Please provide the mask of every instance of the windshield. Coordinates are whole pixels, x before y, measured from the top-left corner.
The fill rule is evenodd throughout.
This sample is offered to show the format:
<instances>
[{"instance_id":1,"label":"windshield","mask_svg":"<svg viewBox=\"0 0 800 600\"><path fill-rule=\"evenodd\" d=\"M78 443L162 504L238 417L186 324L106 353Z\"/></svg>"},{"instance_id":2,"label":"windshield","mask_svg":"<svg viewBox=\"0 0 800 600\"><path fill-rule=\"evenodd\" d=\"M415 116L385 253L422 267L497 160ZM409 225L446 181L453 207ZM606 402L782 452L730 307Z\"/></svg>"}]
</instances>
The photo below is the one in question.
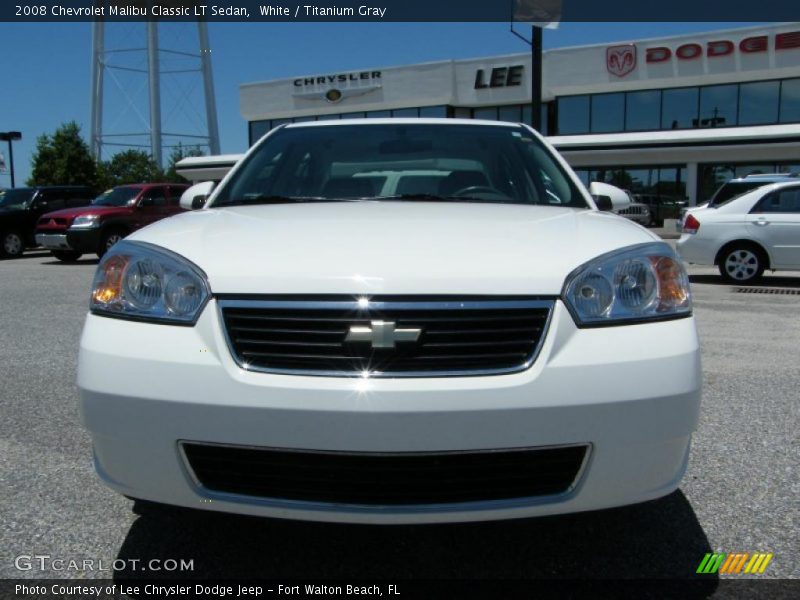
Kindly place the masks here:
<instances>
[{"instance_id":1,"label":"windshield","mask_svg":"<svg viewBox=\"0 0 800 600\"><path fill-rule=\"evenodd\" d=\"M140 194L140 188L124 187L118 187L105 192L93 200L92 204L96 206L112 206L121 207L126 206Z\"/></svg>"},{"instance_id":2,"label":"windshield","mask_svg":"<svg viewBox=\"0 0 800 600\"><path fill-rule=\"evenodd\" d=\"M213 207L278 202L369 200L487 202L589 208L583 196L551 154L528 130L521 127L397 123L294 127L280 129L264 141L218 193Z\"/></svg>"},{"instance_id":3,"label":"windshield","mask_svg":"<svg viewBox=\"0 0 800 600\"><path fill-rule=\"evenodd\" d=\"M18 189L6 189L0 196L0 208L7 209L25 209L28 203L32 198L34 194L34 190L30 189L20 188Z\"/></svg>"},{"instance_id":4,"label":"windshield","mask_svg":"<svg viewBox=\"0 0 800 600\"><path fill-rule=\"evenodd\" d=\"M713 197L709 203L709 207L716 208L725 204L737 197L745 193L762 186L767 185L772 182L756 181L750 181L746 182L728 182L721 187Z\"/></svg>"}]
</instances>

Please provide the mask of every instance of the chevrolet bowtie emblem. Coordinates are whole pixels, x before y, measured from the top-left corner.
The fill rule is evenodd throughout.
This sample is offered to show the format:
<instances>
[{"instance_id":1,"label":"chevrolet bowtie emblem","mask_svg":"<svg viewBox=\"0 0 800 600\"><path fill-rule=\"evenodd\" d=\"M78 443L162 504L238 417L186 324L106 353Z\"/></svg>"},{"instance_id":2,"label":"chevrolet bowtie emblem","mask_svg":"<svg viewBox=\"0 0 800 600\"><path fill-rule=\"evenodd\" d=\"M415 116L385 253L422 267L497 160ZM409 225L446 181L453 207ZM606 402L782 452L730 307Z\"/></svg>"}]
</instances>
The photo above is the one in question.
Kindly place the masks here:
<instances>
[{"instance_id":1,"label":"chevrolet bowtie emblem","mask_svg":"<svg viewBox=\"0 0 800 600\"><path fill-rule=\"evenodd\" d=\"M351 326L345 339L346 342L370 342L373 348L395 348L396 342L416 342L421 333L421 329L417 328L412 328L396 329L396 322L378 321L372 321L369 326Z\"/></svg>"}]
</instances>

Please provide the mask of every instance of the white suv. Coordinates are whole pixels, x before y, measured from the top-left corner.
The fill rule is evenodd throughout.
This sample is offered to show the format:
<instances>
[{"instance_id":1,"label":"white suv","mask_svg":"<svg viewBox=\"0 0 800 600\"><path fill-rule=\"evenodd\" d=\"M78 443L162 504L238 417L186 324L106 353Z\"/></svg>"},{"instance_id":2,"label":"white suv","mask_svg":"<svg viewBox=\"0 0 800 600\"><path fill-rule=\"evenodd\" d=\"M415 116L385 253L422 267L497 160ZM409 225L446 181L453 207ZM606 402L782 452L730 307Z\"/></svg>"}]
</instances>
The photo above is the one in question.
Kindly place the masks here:
<instances>
[{"instance_id":1,"label":"white suv","mask_svg":"<svg viewBox=\"0 0 800 600\"><path fill-rule=\"evenodd\" d=\"M83 419L93 438L96 470L104 483L130 497L181 506L283 518L376 523L442 522L508 518L589 510L643 501L671 493L682 479L698 414L701 380L698 344L687 276L672 248L628 220L599 211L568 165L537 133L524 125L462 120L378 119L292 124L270 131L226 176L203 208L143 228L112 248L98 266L81 343L78 380Z\"/></svg>"}]
</instances>

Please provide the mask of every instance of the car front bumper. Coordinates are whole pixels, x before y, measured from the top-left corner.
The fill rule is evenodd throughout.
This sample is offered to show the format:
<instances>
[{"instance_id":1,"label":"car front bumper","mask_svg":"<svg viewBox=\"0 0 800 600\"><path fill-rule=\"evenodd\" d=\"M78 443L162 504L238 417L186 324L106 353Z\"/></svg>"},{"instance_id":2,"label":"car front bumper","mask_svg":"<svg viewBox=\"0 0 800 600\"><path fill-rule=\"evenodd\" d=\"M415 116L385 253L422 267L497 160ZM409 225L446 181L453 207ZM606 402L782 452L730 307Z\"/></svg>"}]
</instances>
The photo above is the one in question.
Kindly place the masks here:
<instances>
[{"instance_id":1,"label":"car front bumper","mask_svg":"<svg viewBox=\"0 0 800 600\"><path fill-rule=\"evenodd\" d=\"M69 229L66 234L67 238L67 242L72 249L85 254L96 253L100 243L101 230L97 227L83 229Z\"/></svg>"},{"instance_id":2,"label":"car front bumper","mask_svg":"<svg viewBox=\"0 0 800 600\"><path fill-rule=\"evenodd\" d=\"M47 233L37 233L35 236L36 243L50 250L72 250L67 241L67 236L63 233L59 234Z\"/></svg>"},{"instance_id":3,"label":"car front bumper","mask_svg":"<svg viewBox=\"0 0 800 600\"><path fill-rule=\"evenodd\" d=\"M101 479L113 489L132 497L188 507L271 517L362 523L430 523L515 518L599 509L644 501L665 495L677 488L686 468L691 435L697 425L701 382L699 347L693 318L628 326L578 329L562 302L556 302L551 323L537 360L529 369L514 374L476 377L372 379L280 375L245 371L236 364L227 346L216 302L211 300L194 327L166 326L88 315L81 341L78 382L82 417L93 438L95 467ZM198 484L180 448L182 442L336 452L406 453L482 451L588 444L591 451L573 486L565 493L550 496L436 505L359 505L253 497L211 491Z\"/></svg>"}]
</instances>

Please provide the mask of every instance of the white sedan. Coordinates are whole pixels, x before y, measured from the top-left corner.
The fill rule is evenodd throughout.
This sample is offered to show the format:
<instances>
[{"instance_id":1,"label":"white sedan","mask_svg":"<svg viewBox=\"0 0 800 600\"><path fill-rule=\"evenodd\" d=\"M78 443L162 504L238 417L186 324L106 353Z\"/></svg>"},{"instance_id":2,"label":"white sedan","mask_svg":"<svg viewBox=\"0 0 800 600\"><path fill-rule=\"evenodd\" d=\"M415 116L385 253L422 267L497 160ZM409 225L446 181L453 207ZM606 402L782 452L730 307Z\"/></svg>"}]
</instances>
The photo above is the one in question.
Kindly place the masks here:
<instances>
[{"instance_id":1,"label":"white sedan","mask_svg":"<svg viewBox=\"0 0 800 600\"><path fill-rule=\"evenodd\" d=\"M180 506L282 518L371 523L414 523L501 519L600 509L658 498L676 489L685 471L699 410L701 379L699 349L687 275L676 253L655 235L624 219L600 211L565 161L533 130L524 125L470 120L376 119L293 124L274 129L251 149L207 199L190 194L182 201L198 209L143 228L113 247L98 265L80 348L78 381L83 420L92 437L96 472L108 486L132 498Z\"/></svg>"},{"instance_id":2,"label":"white sedan","mask_svg":"<svg viewBox=\"0 0 800 600\"><path fill-rule=\"evenodd\" d=\"M800 182L790 182L764 186L743 195L717 208L707 207L697 209L687 215L683 225L682 236L677 242L677 248L682 258L689 263L704 265L717 265L723 278L730 283L751 283L759 279L765 270L800 270Z\"/></svg>"}]
</instances>

